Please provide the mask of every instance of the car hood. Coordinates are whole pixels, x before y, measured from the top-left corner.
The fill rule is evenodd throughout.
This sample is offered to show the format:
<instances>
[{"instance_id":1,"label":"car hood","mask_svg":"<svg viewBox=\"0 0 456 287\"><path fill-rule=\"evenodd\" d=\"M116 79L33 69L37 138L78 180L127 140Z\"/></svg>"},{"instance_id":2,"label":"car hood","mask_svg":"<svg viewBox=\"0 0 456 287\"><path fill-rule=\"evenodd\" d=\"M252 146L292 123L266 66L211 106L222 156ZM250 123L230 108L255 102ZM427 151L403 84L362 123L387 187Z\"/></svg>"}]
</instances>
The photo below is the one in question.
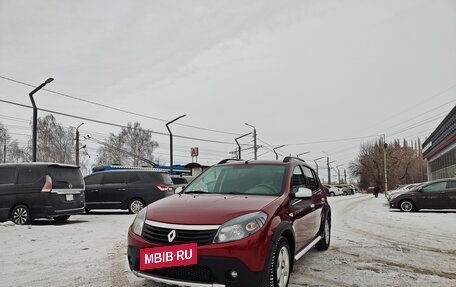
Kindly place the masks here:
<instances>
[{"instance_id":1,"label":"car hood","mask_svg":"<svg viewBox=\"0 0 456 287\"><path fill-rule=\"evenodd\" d=\"M146 219L150 220L175 224L200 224L204 225L213 224L222 224L229 220L241 215L262 210L271 203L278 199L278 197L272 196L244 195L223 195L213 194L209 195L191 194L177 194L162 199L153 203L148 206Z\"/></svg>"}]
</instances>

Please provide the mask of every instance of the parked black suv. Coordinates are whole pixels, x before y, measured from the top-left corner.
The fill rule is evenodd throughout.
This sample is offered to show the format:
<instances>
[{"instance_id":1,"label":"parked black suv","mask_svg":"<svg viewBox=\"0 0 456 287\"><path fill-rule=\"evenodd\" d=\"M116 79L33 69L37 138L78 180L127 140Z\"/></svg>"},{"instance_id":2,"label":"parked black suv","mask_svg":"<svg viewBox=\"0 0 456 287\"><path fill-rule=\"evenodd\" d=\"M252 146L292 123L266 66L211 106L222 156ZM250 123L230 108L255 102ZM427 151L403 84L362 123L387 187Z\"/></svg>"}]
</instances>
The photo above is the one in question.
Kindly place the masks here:
<instances>
[{"instance_id":1,"label":"parked black suv","mask_svg":"<svg viewBox=\"0 0 456 287\"><path fill-rule=\"evenodd\" d=\"M57 221L66 221L71 215L84 213L84 182L80 170L78 166L53 163L17 163L15 164L0 164L0 221L11 220L17 224L30 224L33 219L40 218L52 218Z\"/></svg>"},{"instance_id":2,"label":"parked black suv","mask_svg":"<svg viewBox=\"0 0 456 287\"><path fill-rule=\"evenodd\" d=\"M132 213L136 213L145 206L155 201L170 195L174 194L174 187L170 175L165 171L159 169L149 170L145 170L123 169L124 170L111 170L96 172L85 177L85 190L86 212L88 212L92 209L127 209Z\"/></svg>"}]
</instances>

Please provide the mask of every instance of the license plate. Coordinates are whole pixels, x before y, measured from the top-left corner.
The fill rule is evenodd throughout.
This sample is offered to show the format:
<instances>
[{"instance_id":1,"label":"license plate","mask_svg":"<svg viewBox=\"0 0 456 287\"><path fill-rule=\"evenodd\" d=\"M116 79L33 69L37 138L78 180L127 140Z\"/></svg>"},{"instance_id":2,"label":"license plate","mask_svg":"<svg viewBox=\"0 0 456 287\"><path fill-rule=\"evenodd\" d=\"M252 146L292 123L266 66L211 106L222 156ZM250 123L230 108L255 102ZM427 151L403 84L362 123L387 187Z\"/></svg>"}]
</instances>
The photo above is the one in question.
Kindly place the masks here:
<instances>
[{"instance_id":1,"label":"license plate","mask_svg":"<svg viewBox=\"0 0 456 287\"><path fill-rule=\"evenodd\" d=\"M145 248L140 250L140 270L153 269L167 267L181 266L188 265L197 264L197 243L189 243L191 244L186 244L167 246L151 248Z\"/></svg>"},{"instance_id":2,"label":"license plate","mask_svg":"<svg viewBox=\"0 0 456 287\"><path fill-rule=\"evenodd\" d=\"M69 201L75 200L74 199L73 194L67 194L66 196L66 200Z\"/></svg>"}]
</instances>

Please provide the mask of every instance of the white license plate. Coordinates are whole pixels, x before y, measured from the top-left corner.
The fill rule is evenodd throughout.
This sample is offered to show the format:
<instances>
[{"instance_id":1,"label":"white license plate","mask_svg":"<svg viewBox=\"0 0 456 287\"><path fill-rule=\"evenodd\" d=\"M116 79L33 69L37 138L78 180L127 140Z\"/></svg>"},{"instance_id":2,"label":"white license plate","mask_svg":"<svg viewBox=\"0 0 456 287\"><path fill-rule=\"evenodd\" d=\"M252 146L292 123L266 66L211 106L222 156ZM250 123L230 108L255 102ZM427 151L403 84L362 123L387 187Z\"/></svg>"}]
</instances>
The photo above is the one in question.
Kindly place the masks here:
<instances>
[{"instance_id":1,"label":"white license plate","mask_svg":"<svg viewBox=\"0 0 456 287\"><path fill-rule=\"evenodd\" d=\"M75 200L74 199L73 194L67 194L66 196L66 200L69 201Z\"/></svg>"}]
</instances>

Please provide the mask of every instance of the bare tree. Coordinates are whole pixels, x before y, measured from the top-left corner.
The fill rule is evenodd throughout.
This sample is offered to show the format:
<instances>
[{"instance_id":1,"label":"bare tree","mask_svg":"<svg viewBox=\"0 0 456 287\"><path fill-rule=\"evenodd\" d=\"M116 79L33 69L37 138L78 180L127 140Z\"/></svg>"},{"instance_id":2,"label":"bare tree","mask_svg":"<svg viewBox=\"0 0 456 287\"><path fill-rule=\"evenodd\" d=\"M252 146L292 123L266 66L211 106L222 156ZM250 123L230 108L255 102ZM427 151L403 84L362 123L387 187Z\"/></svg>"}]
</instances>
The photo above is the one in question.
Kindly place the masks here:
<instances>
[{"instance_id":1,"label":"bare tree","mask_svg":"<svg viewBox=\"0 0 456 287\"><path fill-rule=\"evenodd\" d=\"M67 129L57 122L53 115L47 115L43 118L38 118L37 125L37 160L47 162L70 163L74 163L73 155L74 151L74 128Z\"/></svg>"},{"instance_id":2,"label":"bare tree","mask_svg":"<svg viewBox=\"0 0 456 287\"><path fill-rule=\"evenodd\" d=\"M386 164L388 185L391 187L401 184L412 183L424 181L425 175L425 163L421 156L421 152L418 147L417 150L404 139L402 147L398 139L389 144L385 151L386 155ZM349 165L349 170L352 175L360 178L360 186L364 188L375 186L384 187L384 172L383 143L381 140L373 143L364 143L361 145L360 152L356 160Z\"/></svg>"},{"instance_id":3,"label":"bare tree","mask_svg":"<svg viewBox=\"0 0 456 287\"><path fill-rule=\"evenodd\" d=\"M152 161L154 160L153 153L154 149L158 147L158 143L152 139L151 131L142 129L139 122L131 123L129 122L126 128L123 128L118 135L111 133L108 140L105 145L99 148L99 162L104 163L114 163L126 165L139 166L144 163L141 159L142 158Z\"/></svg>"}]
</instances>

